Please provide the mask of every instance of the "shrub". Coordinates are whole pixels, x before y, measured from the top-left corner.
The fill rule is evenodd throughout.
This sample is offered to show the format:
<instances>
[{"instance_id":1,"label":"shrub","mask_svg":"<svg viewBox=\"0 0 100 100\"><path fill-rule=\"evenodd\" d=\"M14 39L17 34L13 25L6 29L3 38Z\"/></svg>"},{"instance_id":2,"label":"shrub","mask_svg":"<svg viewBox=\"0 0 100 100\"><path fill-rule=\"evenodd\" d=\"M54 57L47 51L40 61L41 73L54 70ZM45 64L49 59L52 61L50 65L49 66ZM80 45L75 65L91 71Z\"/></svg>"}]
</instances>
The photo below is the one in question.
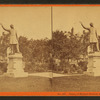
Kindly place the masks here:
<instances>
[{"instance_id":1,"label":"shrub","mask_svg":"<svg viewBox=\"0 0 100 100\"><path fill-rule=\"evenodd\" d=\"M4 74L2 73L7 72L7 63L5 62L0 62L0 74Z\"/></svg>"},{"instance_id":2,"label":"shrub","mask_svg":"<svg viewBox=\"0 0 100 100\"><path fill-rule=\"evenodd\" d=\"M25 66L24 70L31 73L34 72L43 72L48 71L48 68L49 64L47 63L40 63L34 62L36 63L27 62L25 65Z\"/></svg>"},{"instance_id":3,"label":"shrub","mask_svg":"<svg viewBox=\"0 0 100 100\"><path fill-rule=\"evenodd\" d=\"M83 70L82 69L79 69L78 68L77 73L82 74L83 72Z\"/></svg>"},{"instance_id":4,"label":"shrub","mask_svg":"<svg viewBox=\"0 0 100 100\"><path fill-rule=\"evenodd\" d=\"M87 70L87 66L88 62L86 61L80 61L78 64L83 71L86 71Z\"/></svg>"}]
</instances>

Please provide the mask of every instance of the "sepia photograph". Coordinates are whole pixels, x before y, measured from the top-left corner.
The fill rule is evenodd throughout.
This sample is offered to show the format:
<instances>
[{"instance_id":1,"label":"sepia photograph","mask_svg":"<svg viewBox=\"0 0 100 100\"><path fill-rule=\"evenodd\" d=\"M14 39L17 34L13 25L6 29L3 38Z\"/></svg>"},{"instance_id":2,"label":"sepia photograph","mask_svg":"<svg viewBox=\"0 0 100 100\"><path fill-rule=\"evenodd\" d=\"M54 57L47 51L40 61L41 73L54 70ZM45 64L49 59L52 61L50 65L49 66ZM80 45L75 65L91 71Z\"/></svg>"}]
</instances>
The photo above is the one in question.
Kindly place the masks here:
<instances>
[{"instance_id":1,"label":"sepia photograph","mask_svg":"<svg viewBox=\"0 0 100 100\"><path fill-rule=\"evenodd\" d=\"M0 13L1 11L0 20L0 82L0 92L100 92L100 35L100 24L99 20L100 16L100 6L44 6L32 6L28 7L0 7Z\"/></svg>"}]
</instances>

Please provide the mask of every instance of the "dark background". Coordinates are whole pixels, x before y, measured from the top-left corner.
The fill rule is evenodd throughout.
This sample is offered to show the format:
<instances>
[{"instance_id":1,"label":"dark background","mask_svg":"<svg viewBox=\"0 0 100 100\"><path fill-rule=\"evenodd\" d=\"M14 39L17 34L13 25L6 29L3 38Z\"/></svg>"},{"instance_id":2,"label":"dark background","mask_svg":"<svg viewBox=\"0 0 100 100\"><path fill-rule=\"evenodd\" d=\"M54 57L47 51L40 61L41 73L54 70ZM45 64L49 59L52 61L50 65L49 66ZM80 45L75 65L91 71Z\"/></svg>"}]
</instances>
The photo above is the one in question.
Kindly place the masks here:
<instances>
[{"instance_id":1,"label":"dark background","mask_svg":"<svg viewBox=\"0 0 100 100\"><path fill-rule=\"evenodd\" d=\"M96 4L100 3L100 0L0 0L0 3L3 4Z\"/></svg>"},{"instance_id":2,"label":"dark background","mask_svg":"<svg viewBox=\"0 0 100 100\"><path fill-rule=\"evenodd\" d=\"M16 97L0 97L0 100L100 100L100 97L53 97L49 96L47 97L36 97L38 96L34 97L26 97L28 96L24 97L18 97L14 96Z\"/></svg>"},{"instance_id":3,"label":"dark background","mask_svg":"<svg viewBox=\"0 0 100 100\"><path fill-rule=\"evenodd\" d=\"M0 4L100 4L100 1L98 0L0 0ZM16 97L18 96L12 97L14 96L10 97L11 96L7 97L8 96L4 97L2 96L1 95L0 100L100 100L100 97L84 97L86 96L82 97L51 97L53 96L43 97L36 96L34 97L35 96L31 97L33 96L29 97L24 97L26 96L22 97Z\"/></svg>"}]
</instances>

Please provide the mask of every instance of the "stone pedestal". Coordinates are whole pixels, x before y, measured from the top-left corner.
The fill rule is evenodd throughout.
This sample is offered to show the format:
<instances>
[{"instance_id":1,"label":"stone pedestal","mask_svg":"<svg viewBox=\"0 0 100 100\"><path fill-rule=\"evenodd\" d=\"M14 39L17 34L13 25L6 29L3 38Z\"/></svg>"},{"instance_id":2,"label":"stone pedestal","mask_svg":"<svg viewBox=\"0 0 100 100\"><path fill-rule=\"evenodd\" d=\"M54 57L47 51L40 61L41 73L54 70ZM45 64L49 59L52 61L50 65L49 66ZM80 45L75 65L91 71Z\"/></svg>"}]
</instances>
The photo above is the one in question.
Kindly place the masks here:
<instances>
[{"instance_id":1,"label":"stone pedestal","mask_svg":"<svg viewBox=\"0 0 100 100\"><path fill-rule=\"evenodd\" d=\"M15 53L14 55L10 55L8 56L9 60L9 62L7 68L7 73L5 73L6 76L13 77L27 77L28 75L28 73L26 72L24 72L24 65L22 59L22 54L20 53Z\"/></svg>"},{"instance_id":2,"label":"stone pedestal","mask_svg":"<svg viewBox=\"0 0 100 100\"><path fill-rule=\"evenodd\" d=\"M94 53L88 54L88 65L87 68L88 66L87 71L85 74L93 76L100 76L100 52L96 52Z\"/></svg>"}]
</instances>

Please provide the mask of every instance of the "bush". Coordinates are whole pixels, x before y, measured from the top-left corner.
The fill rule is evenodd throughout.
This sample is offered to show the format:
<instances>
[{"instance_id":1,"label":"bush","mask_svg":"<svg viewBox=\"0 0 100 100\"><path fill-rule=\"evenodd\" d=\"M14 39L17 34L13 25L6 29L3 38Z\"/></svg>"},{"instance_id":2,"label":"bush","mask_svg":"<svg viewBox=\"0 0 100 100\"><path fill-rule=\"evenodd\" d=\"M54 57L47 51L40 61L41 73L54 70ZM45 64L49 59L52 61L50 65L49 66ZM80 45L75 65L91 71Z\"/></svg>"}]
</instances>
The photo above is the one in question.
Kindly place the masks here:
<instances>
[{"instance_id":1,"label":"bush","mask_svg":"<svg viewBox=\"0 0 100 100\"><path fill-rule=\"evenodd\" d=\"M78 74L82 74L83 72L83 70L82 69L78 69L77 72Z\"/></svg>"},{"instance_id":2,"label":"bush","mask_svg":"<svg viewBox=\"0 0 100 100\"><path fill-rule=\"evenodd\" d=\"M87 66L88 62L86 61L80 61L78 64L83 71L86 71L87 70Z\"/></svg>"},{"instance_id":3,"label":"bush","mask_svg":"<svg viewBox=\"0 0 100 100\"><path fill-rule=\"evenodd\" d=\"M66 68L65 70L64 68L64 73L70 73L70 68Z\"/></svg>"},{"instance_id":4,"label":"bush","mask_svg":"<svg viewBox=\"0 0 100 100\"><path fill-rule=\"evenodd\" d=\"M4 74L2 73L7 72L7 63L5 62L0 62L0 74Z\"/></svg>"},{"instance_id":5,"label":"bush","mask_svg":"<svg viewBox=\"0 0 100 100\"><path fill-rule=\"evenodd\" d=\"M44 72L48 71L48 68L49 64L47 63L35 63L27 62L25 65L25 69L24 70L31 73L34 72Z\"/></svg>"}]
</instances>

